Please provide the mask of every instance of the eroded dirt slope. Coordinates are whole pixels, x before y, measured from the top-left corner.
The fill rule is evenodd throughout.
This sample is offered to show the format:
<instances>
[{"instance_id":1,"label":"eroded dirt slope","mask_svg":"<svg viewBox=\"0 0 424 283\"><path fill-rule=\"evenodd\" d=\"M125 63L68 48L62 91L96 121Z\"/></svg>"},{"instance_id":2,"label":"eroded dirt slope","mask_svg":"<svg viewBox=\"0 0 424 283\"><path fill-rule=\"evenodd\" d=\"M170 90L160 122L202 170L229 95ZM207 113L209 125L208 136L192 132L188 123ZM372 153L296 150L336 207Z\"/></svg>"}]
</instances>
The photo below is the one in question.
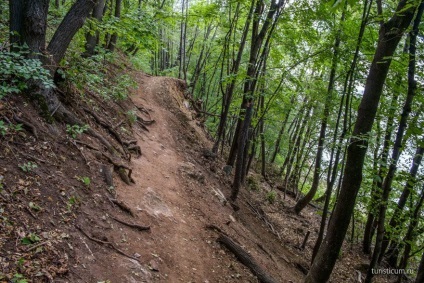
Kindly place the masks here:
<instances>
[{"instance_id":1,"label":"eroded dirt slope","mask_svg":"<svg viewBox=\"0 0 424 283\"><path fill-rule=\"evenodd\" d=\"M206 228L214 225L234 239L250 253L264 269L280 282L299 282L302 275L287 259L293 256L269 230L248 208L244 201L241 201L241 209L235 212L228 204L224 204L217 195L220 191L225 195L229 194L230 180L222 170L223 163L219 160L209 160L204 154L204 150L210 147L202 128L196 125L196 121L191 119L191 112L184 108L183 83L176 79L138 75L139 89L132 99L137 107L148 111L150 116L156 122L146 130L136 134L143 156L132 160L133 175L136 185L128 186L117 180L116 198L126 204L134 212L135 218L117 210L113 216L132 223L150 225L150 231L136 231L112 220L108 211L93 216L90 207L82 207L82 215L86 212L87 217L79 217L78 224L85 233L99 239L114 243L115 247L133 258L120 254L111 248L92 241L76 231L74 237L81 237L81 244L75 247L77 262L71 270L69 280L73 282L95 282L108 280L112 282L257 282L256 277L229 252L216 241L219 235L216 230Z\"/></svg>"}]
</instances>

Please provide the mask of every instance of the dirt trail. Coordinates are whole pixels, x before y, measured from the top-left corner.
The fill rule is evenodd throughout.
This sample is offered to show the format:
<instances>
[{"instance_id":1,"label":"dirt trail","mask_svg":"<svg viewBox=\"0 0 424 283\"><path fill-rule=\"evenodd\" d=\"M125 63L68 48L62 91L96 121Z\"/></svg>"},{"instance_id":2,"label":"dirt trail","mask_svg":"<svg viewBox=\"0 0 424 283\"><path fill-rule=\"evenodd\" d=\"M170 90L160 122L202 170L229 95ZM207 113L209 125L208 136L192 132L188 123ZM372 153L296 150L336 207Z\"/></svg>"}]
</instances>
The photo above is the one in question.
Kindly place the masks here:
<instances>
[{"instance_id":1,"label":"dirt trail","mask_svg":"<svg viewBox=\"0 0 424 283\"><path fill-rule=\"evenodd\" d=\"M157 256L156 262L151 264L157 264L160 271L159 278L181 279L185 280L189 278L198 282L207 280L205 256L213 252L204 245L199 245L198 231L204 229L195 214L190 213L189 197L184 190L184 185L179 182L180 170L185 167L184 158L177 151L178 136L172 121L172 113L168 112L164 104L163 96L169 92L170 83L168 78L153 77L145 81L137 96L133 97L134 103L140 107L146 107L157 122L149 128L150 132L146 132L139 137L138 143L142 148L143 156L133 161L134 172L133 177L137 185L133 187L118 186L117 190L122 199L130 205L154 218L151 238L144 242L134 245L134 249L144 250L148 245L153 247L151 255Z\"/></svg>"},{"instance_id":2,"label":"dirt trail","mask_svg":"<svg viewBox=\"0 0 424 283\"><path fill-rule=\"evenodd\" d=\"M210 160L204 157L203 150L211 147L202 128L196 125L196 121L191 119L191 112L184 107L183 82L170 78L138 75L139 89L132 99L135 105L148 110L151 116L156 122L144 130L136 131L137 143L141 146L142 156L132 160L133 176L136 184L128 186L115 178L117 198L127 204L137 214L133 218L118 210L97 216L102 220L87 220L82 225L91 229L93 235L100 239L104 238L113 243L126 254L139 259L138 261L118 254L109 248L92 243L80 237L83 242L75 252L79 263L72 274L80 273L85 282L96 282L109 280L109 282L257 282L257 278L228 251L216 242L219 233L206 228L207 225L216 225L232 238L237 240L256 260L265 269L280 282L299 282L302 275L288 260L293 255L283 247L281 243L248 208L244 201L240 201L241 208L237 213L228 205L223 204L216 194L219 189L228 196L231 180L221 169L223 163L219 160ZM134 231L111 220L108 213L112 213L128 222L151 226L151 231L147 232Z\"/></svg>"}]
</instances>

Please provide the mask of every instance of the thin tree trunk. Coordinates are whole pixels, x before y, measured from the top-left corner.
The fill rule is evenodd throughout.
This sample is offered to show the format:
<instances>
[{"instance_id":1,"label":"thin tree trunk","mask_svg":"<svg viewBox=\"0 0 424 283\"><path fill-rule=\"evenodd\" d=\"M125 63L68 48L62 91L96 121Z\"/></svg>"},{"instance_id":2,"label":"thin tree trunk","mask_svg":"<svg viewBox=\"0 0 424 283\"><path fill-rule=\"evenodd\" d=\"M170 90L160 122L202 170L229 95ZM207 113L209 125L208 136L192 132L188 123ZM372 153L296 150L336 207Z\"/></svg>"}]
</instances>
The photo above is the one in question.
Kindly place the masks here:
<instances>
[{"instance_id":1,"label":"thin tree trunk","mask_svg":"<svg viewBox=\"0 0 424 283\"><path fill-rule=\"evenodd\" d=\"M280 150L280 146L281 140L285 130L290 113L292 109L292 107L288 107L285 117L281 125L281 127L276 140L275 143L273 154L270 160L270 163L274 163L277 155L278 154ZM294 96L292 96L290 105L291 104L292 106L294 102Z\"/></svg>"},{"instance_id":2,"label":"thin tree trunk","mask_svg":"<svg viewBox=\"0 0 424 283\"><path fill-rule=\"evenodd\" d=\"M239 68L241 64L242 57L248 33L254 9L255 0L252 0L248 16L247 16L242 35L236 59L233 63L231 69L230 75L234 77L226 87L224 94L223 93L222 107L219 125L218 124L217 136L214 144L212 150L215 153L217 153L220 141L223 137L231 103L234 90L236 83L235 75L238 74ZM239 8L238 4L236 11L237 11L236 15L238 14ZM235 161L231 161L231 165L233 165Z\"/></svg>"},{"instance_id":3,"label":"thin tree trunk","mask_svg":"<svg viewBox=\"0 0 424 283\"><path fill-rule=\"evenodd\" d=\"M423 252L421 258L417 273L417 277L416 278L415 283L423 283L424 281L424 254Z\"/></svg>"},{"instance_id":4,"label":"thin tree trunk","mask_svg":"<svg viewBox=\"0 0 424 283\"><path fill-rule=\"evenodd\" d=\"M328 86L326 99L322 118L321 123L320 133L318 139L318 146L313 180L310 191L302 198L298 201L294 207L295 214L299 214L313 198L317 191L320 179L321 169L321 162L322 156L324 149L324 141L325 141L328 118L331 110L331 106L333 98L333 93L336 75L337 68L339 57L339 51L341 40L341 26L337 33L334 45L334 49L333 53L332 62ZM339 25L342 26L345 19L345 15L347 2L344 8L342 14Z\"/></svg>"},{"instance_id":5,"label":"thin tree trunk","mask_svg":"<svg viewBox=\"0 0 424 283\"><path fill-rule=\"evenodd\" d=\"M374 247L373 255L367 274L365 281L366 283L370 283L374 275L372 271L381 260L380 256L382 249L382 245L385 229L385 220L389 196L391 191L391 187L394 176L397 169L397 163L401 153L404 135L407 125L407 121L411 110L412 104L416 91L417 83L415 79L415 49L416 51L415 43L419 25L424 8L424 2L422 2L419 7L417 16L414 22L413 29L410 34L409 58L408 71L408 92L406 100L404 104L395 141L388 172L383 182L382 191L381 202L379 210L377 231L375 249Z\"/></svg>"},{"instance_id":6,"label":"thin tree trunk","mask_svg":"<svg viewBox=\"0 0 424 283\"><path fill-rule=\"evenodd\" d=\"M112 33L107 49L110 50L112 52L114 51L117 43L118 35L119 34L115 33L113 35ZM121 16L121 12L122 0L116 0L115 5L115 12L114 14L115 18L119 19Z\"/></svg>"},{"instance_id":7,"label":"thin tree trunk","mask_svg":"<svg viewBox=\"0 0 424 283\"><path fill-rule=\"evenodd\" d=\"M382 247L381 254L384 255L387 248L391 240L393 241L393 246L390 250L394 250L396 245L397 245L393 234L395 234L398 228L401 223L401 215L411 191L416 183L416 176L423 157L424 151L424 147L421 146L417 149L413 159L412 165L410 170L409 175L404 188L400 197L399 198L397 205L389 222L387 231L384 237ZM389 263L390 263L392 267L395 267L397 261L392 259Z\"/></svg>"},{"instance_id":8,"label":"thin tree trunk","mask_svg":"<svg viewBox=\"0 0 424 283\"><path fill-rule=\"evenodd\" d=\"M391 63L391 59L401 38L413 19L417 6L405 7L411 3L406 0L401 0L398 5L395 13L390 20L385 23L380 29L377 47L366 82L363 96L358 111L357 119L351 139L347 151L347 155L344 175L339 197L330 221L327 234L320 248L308 274L305 279L305 283L315 283L326 282L329 278L332 271L345 237L354 207L358 191L362 181L362 173L366 151L368 146L368 142L367 138L372 128L385 80Z\"/></svg>"},{"instance_id":9,"label":"thin tree trunk","mask_svg":"<svg viewBox=\"0 0 424 283\"><path fill-rule=\"evenodd\" d=\"M407 267L408 261L411 255L412 245L412 241L413 243L415 239L416 241L417 234L415 230L419 223L419 220L422 209L422 207L424 200L424 187L423 185L421 192L420 197L411 216L409 225L407 231L407 232L403 240L404 246L404 250L402 258L399 267L399 269L403 270ZM398 282L402 282L402 278L400 275Z\"/></svg>"},{"instance_id":10,"label":"thin tree trunk","mask_svg":"<svg viewBox=\"0 0 424 283\"><path fill-rule=\"evenodd\" d=\"M95 52L95 48L99 41L99 38L100 34L98 30L95 31L93 35L92 32L88 32L86 36L86 43L85 47L86 49L85 54L88 56L93 56ZM96 20L100 22L103 16L103 12L105 5L105 0L98 0L97 4L96 5L93 10L92 16L91 17Z\"/></svg>"},{"instance_id":11,"label":"thin tree trunk","mask_svg":"<svg viewBox=\"0 0 424 283\"><path fill-rule=\"evenodd\" d=\"M397 101L399 94L398 92L395 92L392 98L388 115L382 151L380 162L379 160L380 166L377 174L378 178L373 184L371 192L370 202L368 206L368 214L365 228L364 232L363 247L363 252L368 255L371 251L371 244L372 236L376 227L375 216L378 208L378 204L380 201L380 196L379 191L381 191L383 178L387 171L387 162L392 133L394 119L395 117L395 110L397 105ZM376 157L375 160L374 162L377 162Z\"/></svg>"}]
</instances>

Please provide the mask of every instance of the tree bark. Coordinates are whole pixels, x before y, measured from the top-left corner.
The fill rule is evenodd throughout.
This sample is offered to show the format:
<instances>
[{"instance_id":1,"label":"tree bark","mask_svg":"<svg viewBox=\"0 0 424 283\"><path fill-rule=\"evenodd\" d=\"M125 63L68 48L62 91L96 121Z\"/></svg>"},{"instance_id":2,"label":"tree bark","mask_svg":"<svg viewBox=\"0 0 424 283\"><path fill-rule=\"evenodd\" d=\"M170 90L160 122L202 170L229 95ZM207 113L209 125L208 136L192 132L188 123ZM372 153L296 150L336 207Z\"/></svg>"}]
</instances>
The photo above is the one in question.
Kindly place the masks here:
<instances>
[{"instance_id":1,"label":"tree bark","mask_svg":"<svg viewBox=\"0 0 424 283\"><path fill-rule=\"evenodd\" d=\"M56 70L58 63L62 60L69 45L72 39L76 33L83 25L90 12L94 7L97 1L91 0L77 0L68 12L60 24L53 36L47 48L48 53L51 57L48 63L54 64L53 69ZM52 67L48 68L52 71Z\"/></svg>"},{"instance_id":2,"label":"tree bark","mask_svg":"<svg viewBox=\"0 0 424 283\"><path fill-rule=\"evenodd\" d=\"M419 147L416 151L413 160L412 165L410 169L409 176L406 182L405 186L399 199L397 205L389 222L387 231L384 237L381 251L381 255L384 255L386 250L389 245L390 241L393 241L393 244L396 245L395 237L396 231L401 223L401 215L403 210L410 195L411 191L416 183L416 176L423 157L424 151L424 147ZM393 260L390 266L395 267ZM395 247L393 246L391 250Z\"/></svg>"},{"instance_id":3,"label":"tree bark","mask_svg":"<svg viewBox=\"0 0 424 283\"><path fill-rule=\"evenodd\" d=\"M16 0L12 1L9 1L9 23L10 37L11 51L16 50L15 45L22 46L24 43L24 16L25 4L25 0Z\"/></svg>"},{"instance_id":4,"label":"tree bark","mask_svg":"<svg viewBox=\"0 0 424 283\"><path fill-rule=\"evenodd\" d=\"M113 35L112 33L107 49L110 50L112 52L114 51L117 43L118 35L119 34L115 33ZM115 10L114 14L115 18L119 19L121 16L121 12L122 0L116 0L115 5Z\"/></svg>"},{"instance_id":5,"label":"tree bark","mask_svg":"<svg viewBox=\"0 0 424 283\"><path fill-rule=\"evenodd\" d=\"M371 248L372 236L376 227L376 223L375 218L378 207L380 196L379 192L381 191L382 187L382 183L384 175L387 171L387 162L391 140L393 124L395 116L395 109L397 105L397 101L399 94L398 92L395 92L392 98L388 115L382 151L381 155L380 164L377 175L378 175L378 180L374 181L371 190L370 202L368 205L368 214L365 228L364 232L363 247L363 252L367 254L371 253ZM377 163L377 160L373 161Z\"/></svg>"},{"instance_id":6,"label":"tree bark","mask_svg":"<svg viewBox=\"0 0 424 283\"><path fill-rule=\"evenodd\" d=\"M86 56L90 56L94 55L95 52L95 48L99 41L99 36L100 34L98 30L95 30L93 35L92 32L88 32L86 36L86 44L85 46L86 50L85 52ZM92 15L92 19L100 22L103 16L103 12L105 5L105 0L98 0L98 2L94 8L93 11Z\"/></svg>"},{"instance_id":7,"label":"tree bark","mask_svg":"<svg viewBox=\"0 0 424 283\"><path fill-rule=\"evenodd\" d=\"M405 0L401 0L398 5L395 13L390 20L383 24L380 29L377 47L371 67L366 81L364 93L358 111L357 119L352 136L347 151L347 156L344 175L338 200L330 221L327 234L320 248L308 274L305 279L305 282L327 282L333 269L346 234L355 203L357 194L362 181L362 171L366 152L368 145L368 136L372 128L385 80L391 63L391 59L403 34L410 24L415 14L416 6L407 7L409 1Z\"/></svg>"},{"instance_id":8,"label":"tree bark","mask_svg":"<svg viewBox=\"0 0 424 283\"><path fill-rule=\"evenodd\" d=\"M381 254L385 229L385 223L386 213L388 206L388 201L394 176L397 169L397 165L402 149L404 133L406 132L407 122L412 107L412 103L416 92L417 84L415 77L415 48L416 36L418 32L418 29L422 14L424 10L424 2L422 2L419 7L417 15L414 22L413 28L410 34L409 56L408 73L408 93L403 108L391 158L388 172L383 182L381 199L378 216L378 221L376 241L372 259L369 267L365 281L367 283L371 283L373 276L373 270L381 260Z\"/></svg>"},{"instance_id":9,"label":"tree bark","mask_svg":"<svg viewBox=\"0 0 424 283\"><path fill-rule=\"evenodd\" d=\"M245 251L237 244L231 239L225 235L221 235L217 240L218 242L222 244L232 252L239 260L242 263L252 271L252 272L258 279L262 283L276 283L277 281L273 278L257 264L250 254Z\"/></svg>"},{"instance_id":10,"label":"tree bark","mask_svg":"<svg viewBox=\"0 0 424 283\"><path fill-rule=\"evenodd\" d=\"M413 242L416 241L417 234L415 230L419 223L419 220L424 200L424 187L423 185L421 192L420 197L417 202L414 209L412 214L410 220L406 234L403 240L404 245L404 249L402 258L399 267L399 269L404 269L407 267L408 261L411 255L412 245ZM401 282L401 278L400 276L398 282Z\"/></svg>"},{"instance_id":11,"label":"tree bark","mask_svg":"<svg viewBox=\"0 0 424 283\"><path fill-rule=\"evenodd\" d=\"M231 69L230 75L234 77L226 87L223 95L221 112L220 119L217 131L217 136L214 144L212 150L215 153L217 153L220 142L225 132L225 128L228 116L234 90L236 83L235 75L237 75L241 64L241 61L246 41L250 26L251 20L253 14L254 8L254 4L255 0L252 0L250 8L244 27L236 59L233 63ZM233 160L230 165L234 164Z\"/></svg>"},{"instance_id":12,"label":"tree bark","mask_svg":"<svg viewBox=\"0 0 424 283\"><path fill-rule=\"evenodd\" d=\"M421 257L420 263L418 268L417 275L415 282L416 283L423 283L424 281L424 252Z\"/></svg>"}]
</instances>

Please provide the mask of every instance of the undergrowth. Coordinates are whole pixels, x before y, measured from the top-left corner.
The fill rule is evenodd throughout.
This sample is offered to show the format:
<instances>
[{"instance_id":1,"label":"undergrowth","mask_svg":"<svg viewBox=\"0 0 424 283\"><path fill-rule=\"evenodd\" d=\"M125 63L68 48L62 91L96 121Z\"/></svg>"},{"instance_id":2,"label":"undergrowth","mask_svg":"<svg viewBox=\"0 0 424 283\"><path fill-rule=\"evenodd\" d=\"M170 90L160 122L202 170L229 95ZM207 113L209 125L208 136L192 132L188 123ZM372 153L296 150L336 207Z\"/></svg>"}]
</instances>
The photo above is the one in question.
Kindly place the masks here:
<instances>
[{"instance_id":1,"label":"undergrowth","mask_svg":"<svg viewBox=\"0 0 424 283\"><path fill-rule=\"evenodd\" d=\"M126 63L117 63L123 59L113 53L108 52L103 49L99 49L97 54L87 58L82 57L76 53L71 54L67 60L63 62L63 71L61 71L62 76L75 87L82 96L86 90L97 94L106 100L123 100L127 98L130 89L134 89L137 85L133 78L126 71Z\"/></svg>"}]
</instances>

